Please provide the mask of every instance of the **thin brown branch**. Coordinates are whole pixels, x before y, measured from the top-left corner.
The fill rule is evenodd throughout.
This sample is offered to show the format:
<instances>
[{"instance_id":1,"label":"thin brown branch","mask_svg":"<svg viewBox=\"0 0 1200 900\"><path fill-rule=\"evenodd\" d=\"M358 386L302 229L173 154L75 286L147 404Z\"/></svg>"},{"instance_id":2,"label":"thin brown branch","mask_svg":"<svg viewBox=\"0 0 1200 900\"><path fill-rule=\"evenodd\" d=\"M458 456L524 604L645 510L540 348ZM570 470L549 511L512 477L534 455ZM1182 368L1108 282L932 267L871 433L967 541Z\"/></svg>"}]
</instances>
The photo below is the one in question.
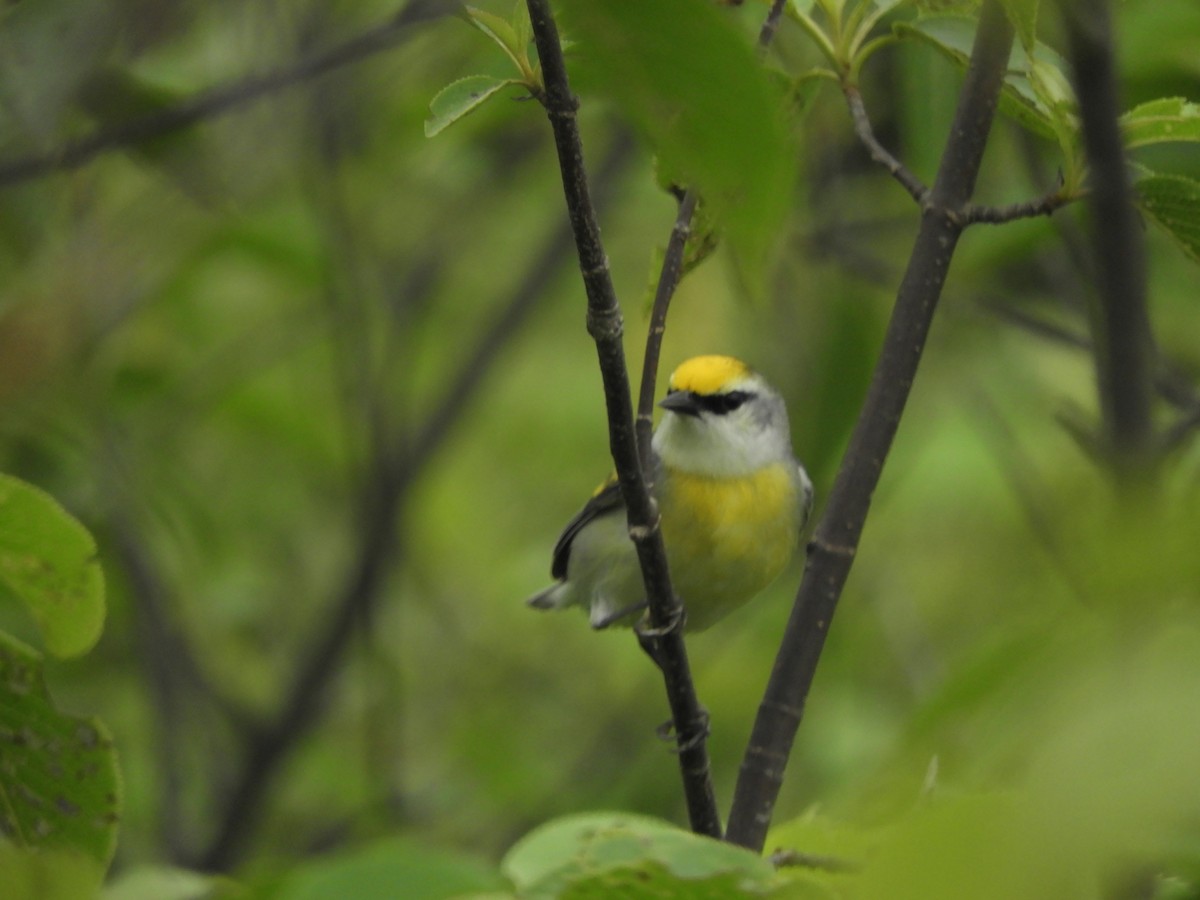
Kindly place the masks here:
<instances>
[{"instance_id":1,"label":"thin brown branch","mask_svg":"<svg viewBox=\"0 0 1200 900\"><path fill-rule=\"evenodd\" d=\"M682 633L682 608L671 586L657 508L650 494L639 459L627 368L621 339L623 322L592 204L576 120L577 100L571 92L558 33L548 0L526 0L546 87L540 97L553 131L568 212L588 302L587 327L595 342L607 405L610 446L627 511L630 534L636 548L646 587L650 625L672 715L691 828L698 833L720 837L721 823L715 800L706 743L707 717L696 696Z\"/></svg>"},{"instance_id":2,"label":"thin brown branch","mask_svg":"<svg viewBox=\"0 0 1200 900\"><path fill-rule=\"evenodd\" d=\"M810 548L808 563L739 773L726 839L757 851L762 848L824 642L855 555L872 498L900 422L963 224L954 213L970 201L997 105L1014 33L999 0L985 0L962 91L935 181L923 210L922 220L866 398Z\"/></svg>"},{"instance_id":3,"label":"thin brown branch","mask_svg":"<svg viewBox=\"0 0 1200 900\"><path fill-rule=\"evenodd\" d=\"M844 81L842 88L850 111L856 134L867 149L872 159L887 170L892 176L913 198L921 207L925 206L929 193L928 187L898 159L879 142L875 135L860 92L856 85Z\"/></svg>"},{"instance_id":4,"label":"thin brown branch","mask_svg":"<svg viewBox=\"0 0 1200 900\"><path fill-rule=\"evenodd\" d=\"M774 0L760 29L757 40L757 46L761 53L766 50L772 42L786 6L786 0Z\"/></svg>"},{"instance_id":5,"label":"thin brown branch","mask_svg":"<svg viewBox=\"0 0 1200 900\"><path fill-rule=\"evenodd\" d=\"M1155 440L1151 416L1151 370L1152 342L1147 308L1144 235L1131 199L1131 183L1118 121L1120 113L1109 4L1103 0L1062 0L1067 42L1089 167L1092 242L1096 259L1098 299L1092 313L1098 385L1105 435L1119 485L1125 488L1145 479L1152 465Z\"/></svg>"},{"instance_id":6,"label":"thin brown branch","mask_svg":"<svg viewBox=\"0 0 1200 900\"><path fill-rule=\"evenodd\" d=\"M647 334L637 410L636 435L643 472L652 473L651 450L653 412L662 340L665 333L667 315L670 303L681 276L686 245L691 233L691 224L697 204L697 194L689 189L681 201L664 256Z\"/></svg>"},{"instance_id":7,"label":"thin brown branch","mask_svg":"<svg viewBox=\"0 0 1200 900\"><path fill-rule=\"evenodd\" d=\"M979 224L1003 224L1022 219L1048 216L1077 198L1070 196L1059 186L1034 199L1001 206L966 204L958 214L964 225Z\"/></svg>"},{"instance_id":8,"label":"thin brown branch","mask_svg":"<svg viewBox=\"0 0 1200 900\"><path fill-rule=\"evenodd\" d=\"M446 0L413 0L391 18L327 50L262 75L251 76L232 84L209 90L179 104L145 116L103 128L44 152L0 163L0 188L55 173L79 169L104 153L132 146L225 114L247 104L298 85L336 69L362 60L393 47L404 37L410 26L437 16L450 14L452 10Z\"/></svg>"},{"instance_id":9,"label":"thin brown branch","mask_svg":"<svg viewBox=\"0 0 1200 900\"><path fill-rule=\"evenodd\" d=\"M858 86L847 82L842 85L857 136L867 149L872 159L887 170L922 208L929 201L929 190L919 178L879 142L875 134ZM1076 198L1064 192L1061 185L1032 200L999 206L964 203L960 208L946 211L959 219L963 226L980 223L1001 224L1021 219L1050 215Z\"/></svg>"}]
</instances>

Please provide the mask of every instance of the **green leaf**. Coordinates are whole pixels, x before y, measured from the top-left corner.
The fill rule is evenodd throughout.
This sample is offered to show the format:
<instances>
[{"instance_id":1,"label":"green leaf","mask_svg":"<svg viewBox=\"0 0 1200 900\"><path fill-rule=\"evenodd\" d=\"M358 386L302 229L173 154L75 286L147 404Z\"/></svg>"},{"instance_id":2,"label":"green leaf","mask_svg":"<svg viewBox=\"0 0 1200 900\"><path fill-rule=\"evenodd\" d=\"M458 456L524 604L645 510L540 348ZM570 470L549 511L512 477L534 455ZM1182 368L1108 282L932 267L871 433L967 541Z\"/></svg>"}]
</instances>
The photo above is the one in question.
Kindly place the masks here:
<instances>
[{"instance_id":1,"label":"green leaf","mask_svg":"<svg viewBox=\"0 0 1200 900\"><path fill-rule=\"evenodd\" d=\"M78 655L92 648L101 633L105 612L103 573L98 561L95 541L87 530L46 493L13 477L0 474L0 585L24 603L39 626L47 651L59 657Z\"/></svg>"},{"instance_id":2,"label":"green leaf","mask_svg":"<svg viewBox=\"0 0 1200 900\"><path fill-rule=\"evenodd\" d=\"M324 900L328 898L353 898L357 900L433 900L500 890L506 887L504 880L494 868L481 860L456 853L435 849L407 838L388 838L364 848L307 862L289 872L269 895L274 900Z\"/></svg>"},{"instance_id":3,"label":"green leaf","mask_svg":"<svg viewBox=\"0 0 1200 900\"><path fill-rule=\"evenodd\" d=\"M1012 22L1022 46L1028 52L1032 52L1036 43L1036 26L1038 11L1038 0L1001 0L1008 18Z\"/></svg>"},{"instance_id":4,"label":"green leaf","mask_svg":"<svg viewBox=\"0 0 1200 900\"><path fill-rule=\"evenodd\" d=\"M715 5L687 0L657 0L653 3L632 3L627 0L563 0L564 22L578 43L580 86L597 89L614 98L649 140L666 172L700 194L748 270L758 273L791 205L797 151L787 129L782 92L759 62L748 40Z\"/></svg>"},{"instance_id":5,"label":"green leaf","mask_svg":"<svg viewBox=\"0 0 1200 900\"><path fill-rule=\"evenodd\" d=\"M95 896L103 878L104 869L88 858L72 852L59 850L26 851L0 840L0 870L3 887L3 896L8 900L86 900ZM165 897L156 900L172 900Z\"/></svg>"},{"instance_id":6,"label":"green leaf","mask_svg":"<svg viewBox=\"0 0 1200 900\"><path fill-rule=\"evenodd\" d=\"M620 813L589 813L557 819L528 834L506 855L501 867L524 898L571 896L675 897L720 896L770 896L778 883L771 863L745 849L691 833L652 818ZM686 880L687 893L681 893L680 880ZM793 896L821 896L807 891Z\"/></svg>"},{"instance_id":7,"label":"green leaf","mask_svg":"<svg viewBox=\"0 0 1200 900\"><path fill-rule=\"evenodd\" d=\"M425 120L424 131L426 138L435 136L479 107L490 98L506 87L522 83L515 79L501 79L486 75L473 75L457 80L444 88L430 101L430 116Z\"/></svg>"},{"instance_id":8,"label":"green leaf","mask_svg":"<svg viewBox=\"0 0 1200 900\"><path fill-rule=\"evenodd\" d=\"M496 43L510 58L520 73L525 74L527 66L527 41L522 41L521 35L517 28L502 17L474 7L465 6L464 15L470 23Z\"/></svg>"},{"instance_id":9,"label":"green leaf","mask_svg":"<svg viewBox=\"0 0 1200 900\"><path fill-rule=\"evenodd\" d=\"M1190 102L1184 98L1174 97L1160 99L1141 104L1124 114L1120 120L1127 148L1133 148L1165 142L1200 142L1200 104Z\"/></svg>"},{"instance_id":10,"label":"green leaf","mask_svg":"<svg viewBox=\"0 0 1200 900\"><path fill-rule=\"evenodd\" d=\"M1152 175L1138 180L1135 186L1138 194L1140 207L1145 214L1168 233L1191 259L1200 263L1200 182L1182 176L1172 175Z\"/></svg>"},{"instance_id":11,"label":"green leaf","mask_svg":"<svg viewBox=\"0 0 1200 900\"><path fill-rule=\"evenodd\" d=\"M526 0L515 0L512 16L510 20L517 44L523 50L529 46L533 39L531 24Z\"/></svg>"},{"instance_id":12,"label":"green leaf","mask_svg":"<svg viewBox=\"0 0 1200 900\"><path fill-rule=\"evenodd\" d=\"M101 895L102 900L215 900L219 897L239 898L244 897L249 900L249 893L241 892L225 878L192 871L158 865L143 865L123 872L121 876L105 887Z\"/></svg>"},{"instance_id":13,"label":"green leaf","mask_svg":"<svg viewBox=\"0 0 1200 900\"><path fill-rule=\"evenodd\" d=\"M1065 74L1066 64L1058 54L1045 44L1036 41L1032 52L1028 52L1021 46L1014 46L1000 100L1000 110L1034 133L1058 142L1065 152L1073 143L1073 135L1077 129L1074 98ZM954 15L929 17L894 25L894 33L903 38L912 38L924 41L962 68L966 68L972 47L977 23L972 19Z\"/></svg>"},{"instance_id":14,"label":"green leaf","mask_svg":"<svg viewBox=\"0 0 1200 900\"><path fill-rule=\"evenodd\" d=\"M41 654L0 631L0 836L16 848L34 856L50 851L80 858L77 867L93 874L98 885L115 849L120 790L115 754L109 734L98 721L65 715L56 710L44 685Z\"/></svg>"}]
</instances>

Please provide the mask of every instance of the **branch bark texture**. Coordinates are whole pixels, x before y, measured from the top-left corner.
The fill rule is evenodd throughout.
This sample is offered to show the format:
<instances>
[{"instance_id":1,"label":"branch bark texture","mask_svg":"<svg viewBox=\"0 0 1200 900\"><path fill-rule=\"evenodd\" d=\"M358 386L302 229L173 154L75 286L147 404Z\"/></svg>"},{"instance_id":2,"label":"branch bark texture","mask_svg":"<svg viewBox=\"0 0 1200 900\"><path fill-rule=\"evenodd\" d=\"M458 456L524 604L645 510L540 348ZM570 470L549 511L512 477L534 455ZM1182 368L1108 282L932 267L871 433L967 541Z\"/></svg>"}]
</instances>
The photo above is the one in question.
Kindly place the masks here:
<instances>
[{"instance_id":1,"label":"branch bark texture","mask_svg":"<svg viewBox=\"0 0 1200 900\"><path fill-rule=\"evenodd\" d=\"M968 70L935 181L922 208L922 220L898 294L869 390L823 515L810 546L808 563L740 770L727 835L728 841L760 851L763 847L786 766L834 611L854 558L870 503L911 389L940 294L965 221L958 215L971 197L996 109L1014 34L998 0L985 0Z\"/></svg>"},{"instance_id":2,"label":"branch bark texture","mask_svg":"<svg viewBox=\"0 0 1200 900\"><path fill-rule=\"evenodd\" d=\"M682 607L671 586L657 508L650 494L639 459L629 381L622 341L623 323L589 190L576 118L577 100L571 93L556 24L547 0L526 0L546 87L539 98L546 110L553 131L567 206L588 301L587 324L598 354L607 407L610 447L627 510L630 535L636 548L646 587L651 630L671 709L691 828L698 833L719 837L722 828L715 800L706 743L707 717L696 696L682 633Z\"/></svg>"}]
</instances>

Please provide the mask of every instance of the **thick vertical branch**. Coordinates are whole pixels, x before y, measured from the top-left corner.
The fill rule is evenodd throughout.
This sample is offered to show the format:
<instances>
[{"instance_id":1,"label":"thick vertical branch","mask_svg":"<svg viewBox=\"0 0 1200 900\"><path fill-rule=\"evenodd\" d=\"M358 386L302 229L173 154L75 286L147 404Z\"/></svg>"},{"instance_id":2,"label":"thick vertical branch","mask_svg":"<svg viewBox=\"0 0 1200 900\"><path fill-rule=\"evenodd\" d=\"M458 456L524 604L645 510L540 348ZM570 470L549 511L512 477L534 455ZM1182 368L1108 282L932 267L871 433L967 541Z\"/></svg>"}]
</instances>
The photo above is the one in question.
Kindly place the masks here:
<instances>
[{"instance_id":1,"label":"thick vertical branch","mask_svg":"<svg viewBox=\"0 0 1200 900\"><path fill-rule=\"evenodd\" d=\"M953 123L906 270L864 405L810 548L806 571L745 753L734 798L727 840L757 850L762 848L796 732L835 608L854 558L870 503L902 415L963 222L956 212L969 202L994 116L1014 34L998 0L985 0L972 54Z\"/></svg>"},{"instance_id":2,"label":"thick vertical branch","mask_svg":"<svg viewBox=\"0 0 1200 900\"><path fill-rule=\"evenodd\" d=\"M627 509L630 534L637 551L647 592L650 626L654 633L678 744L679 760L692 829L698 833L720 837L721 825L713 791L706 744L707 718L696 696L682 634L682 607L671 586L657 508L648 490L638 454L629 381L622 343L623 322L590 198L576 118L577 101L570 90L557 29L547 0L526 0L546 86L540 99L552 126L566 200L588 301L587 326L596 344L606 400L611 450Z\"/></svg>"},{"instance_id":3,"label":"thick vertical branch","mask_svg":"<svg viewBox=\"0 0 1200 900\"><path fill-rule=\"evenodd\" d=\"M1093 245L1096 261L1098 299L1091 316L1101 411L1106 440L1119 481L1126 486L1145 473L1151 461L1153 442L1150 408L1152 392L1152 348L1146 300L1145 250L1142 229L1131 201L1131 184L1118 122L1119 111L1109 4L1103 0L1063 0L1064 21L1088 162Z\"/></svg>"}]
</instances>

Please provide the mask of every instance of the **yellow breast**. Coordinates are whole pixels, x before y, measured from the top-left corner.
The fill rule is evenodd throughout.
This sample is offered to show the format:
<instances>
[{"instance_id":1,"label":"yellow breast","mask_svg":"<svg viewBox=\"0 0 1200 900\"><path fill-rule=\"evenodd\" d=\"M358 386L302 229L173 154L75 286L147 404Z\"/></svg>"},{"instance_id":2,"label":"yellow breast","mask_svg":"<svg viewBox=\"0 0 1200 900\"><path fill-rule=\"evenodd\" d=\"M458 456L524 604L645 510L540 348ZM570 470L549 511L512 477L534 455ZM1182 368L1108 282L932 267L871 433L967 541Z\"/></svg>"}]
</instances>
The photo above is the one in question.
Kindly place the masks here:
<instances>
[{"instance_id":1,"label":"yellow breast","mask_svg":"<svg viewBox=\"0 0 1200 900\"><path fill-rule=\"evenodd\" d=\"M687 607L689 631L701 630L754 597L783 571L798 546L801 508L797 478L790 464L779 463L739 478L713 478L675 471L665 474L658 489L664 535L675 588Z\"/></svg>"}]
</instances>

